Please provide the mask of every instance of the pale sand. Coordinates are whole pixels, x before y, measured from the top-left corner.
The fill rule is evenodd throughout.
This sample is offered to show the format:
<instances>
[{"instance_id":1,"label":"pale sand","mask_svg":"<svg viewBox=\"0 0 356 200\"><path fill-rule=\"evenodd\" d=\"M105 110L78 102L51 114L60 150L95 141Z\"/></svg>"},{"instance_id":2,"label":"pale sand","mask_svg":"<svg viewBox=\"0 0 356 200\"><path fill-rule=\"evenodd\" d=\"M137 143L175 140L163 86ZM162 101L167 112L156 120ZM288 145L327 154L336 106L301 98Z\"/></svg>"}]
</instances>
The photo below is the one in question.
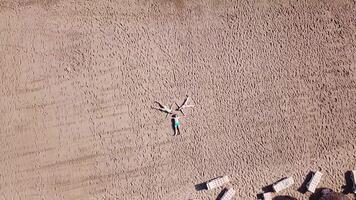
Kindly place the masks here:
<instances>
[{"instance_id":1,"label":"pale sand","mask_svg":"<svg viewBox=\"0 0 356 200\"><path fill-rule=\"evenodd\" d=\"M236 199L255 199L261 188L284 177L293 176L296 184L281 194L289 194L302 199L308 199L309 195L296 191L310 170L320 170L324 175L319 186L330 187L339 192L345 183L344 173L356 167L356 2L351 0L337 1L302 1L287 3L283 1L240 1L236 3L219 0L192 1L146 0L109 1L59 0L0 0L0 147L0 199L174 199L215 199L221 190L196 191L195 185L222 175L228 175L231 180L230 186L236 190ZM149 108L155 99L167 104L175 101L180 102L189 93L197 106L183 122L181 135L173 138L169 118Z\"/></svg>"}]
</instances>

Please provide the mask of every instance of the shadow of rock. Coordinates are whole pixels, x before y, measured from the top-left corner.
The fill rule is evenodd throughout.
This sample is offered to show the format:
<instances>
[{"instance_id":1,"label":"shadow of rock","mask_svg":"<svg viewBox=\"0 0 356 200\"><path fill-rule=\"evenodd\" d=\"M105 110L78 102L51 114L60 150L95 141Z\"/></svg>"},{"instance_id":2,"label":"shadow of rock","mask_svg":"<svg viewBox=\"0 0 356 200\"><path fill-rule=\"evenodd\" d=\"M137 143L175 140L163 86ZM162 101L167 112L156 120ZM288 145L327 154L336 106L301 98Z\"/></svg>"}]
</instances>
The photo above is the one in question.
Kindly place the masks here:
<instances>
[{"instance_id":1,"label":"shadow of rock","mask_svg":"<svg viewBox=\"0 0 356 200\"><path fill-rule=\"evenodd\" d=\"M270 184L270 185L263 187L262 190L264 193L270 192L274 192L273 185L274 184Z\"/></svg>"},{"instance_id":2,"label":"shadow of rock","mask_svg":"<svg viewBox=\"0 0 356 200\"><path fill-rule=\"evenodd\" d=\"M303 183L302 184L298 189L299 192L303 194L305 194L307 191L307 185L308 183L311 179L314 173L315 172L310 171L305 178Z\"/></svg>"},{"instance_id":3,"label":"shadow of rock","mask_svg":"<svg viewBox=\"0 0 356 200\"><path fill-rule=\"evenodd\" d=\"M256 195L257 199L263 199L263 193L259 193Z\"/></svg>"},{"instance_id":4,"label":"shadow of rock","mask_svg":"<svg viewBox=\"0 0 356 200\"><path fill-rule=\"evenodd\" d=\"M322 194L321 191L324 189L328 189L326 188L317 188L313 194L311 194L311 197L310 195L309 200L319 200Z\"/></svg>"},{"instance_id":5,"label":"shadow of rock","mask_svg":"<svg viewBox=\"0 0 356 200\"><path fill-rule=\"evenodd\" d=\"M296 198L289 196L277 196L272 199L274 200L298 200Z\"/></svg>"},{"instance_id":6,"label":"shadow of rock","mask_svg":"<svg viewBox=\"0 0 356 200\"><path fill-rule=\"evenodd\" d=\"M219 194L216 199L216 200L220 200L221 198L228 189L226 188L224 188Z\"/></svg>"},{"instance_id":7,"label":"shadow of rock","mask_svg":"<svg viewBox=\"0 0 356 200\"><path fill-rule=\"evenodd\" d=\"M262 188L262 191L265 193L270 192L274 192L273 185L277 183L286 178L285 176L284 178L282 178L272 184L269 185Z\"/></svg>"},{"instance_id":8,"label":"shadow of rock","mask_svg":"<svg viewBox=\"0 0 356 200\"><path fill-rule=\"evenodd\" d=\"M197 184L195 185L195 189L196 191L207 190L206 184L204 181L203 183Z\"/></svg>"}]
</instances>

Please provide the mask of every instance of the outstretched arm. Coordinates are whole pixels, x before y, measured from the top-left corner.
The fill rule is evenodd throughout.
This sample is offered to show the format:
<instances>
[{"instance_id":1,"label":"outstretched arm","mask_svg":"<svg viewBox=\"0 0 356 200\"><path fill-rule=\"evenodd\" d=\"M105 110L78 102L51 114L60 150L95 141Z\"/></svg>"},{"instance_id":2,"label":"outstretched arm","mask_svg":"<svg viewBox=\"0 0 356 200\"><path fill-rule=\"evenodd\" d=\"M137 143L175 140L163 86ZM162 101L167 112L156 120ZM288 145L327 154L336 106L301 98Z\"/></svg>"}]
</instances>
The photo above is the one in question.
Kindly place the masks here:
<instances>
[{"instance_id":1,"label":"outstretched arm","mask_svg":"<svg viewBox=\"0 0 356 200\"><path fill-rule=\"evenodd\" d=\"M176 106L177 106L177 110L180 110L181 107L178 105L179 104L175 102Z\"/></svg>"},{"instance_id":2,"label":"outstretched arm","mask_svg":"<svg viewBox=\"0 0 356 200\"><path fill-rule=\"evenodd\" d=\"M184 116L175 117L178 119L183 118L187 118L189 116L185 115L182 115Z\"/></svg>"},{"instance_id":3,"label":"outstretched arm","mask_svg":"<svg viewBox=\"0 0 356 200\"><path fill-rule=\"evenodd\" d=\"M162 109L164 107L160 102L156 101L153 101L160 106Z\"/></svg>"},{"instance_id":4,"label":"outstretched arm","mask_svg":"<svg viewBox=\"0 0 356 200\"><path fill-rule=\"evenodd\" d=\"M194 105L184 105L186 106L182 106L185 108L194 107Z\"/></svg>"},{"instance_id":5,"label":"outstretched arm","mask_svg":"<svg viewBox=\"0 0 356 200\"><path fill-rule=\"evenodd\" d=\"M160 108L158 108L151 106L151 109L160 110Z\"/></svg>"},{"instance_id":6,"label":"outstretched arm","mask_svg":"<svg viewBox=\"0 0 356 200\"><path fill-rule=\"evenodd\" d=\"M180 106L176 103L176 104L178 108L175 110L180 111L184 116L185 114L182 109L182 107L178 107Z\"/></svg>"},{"instance_id":7,"label":"outstretched arm","mask_svg":"<svg viewBox=\"0 0 356 200\"><path fill-rule=\"evenodd\" d=\"M164 112L165 111L161 108L158 108L151 106L151 108L156 110Z\"/></svg>"}]
</instances>

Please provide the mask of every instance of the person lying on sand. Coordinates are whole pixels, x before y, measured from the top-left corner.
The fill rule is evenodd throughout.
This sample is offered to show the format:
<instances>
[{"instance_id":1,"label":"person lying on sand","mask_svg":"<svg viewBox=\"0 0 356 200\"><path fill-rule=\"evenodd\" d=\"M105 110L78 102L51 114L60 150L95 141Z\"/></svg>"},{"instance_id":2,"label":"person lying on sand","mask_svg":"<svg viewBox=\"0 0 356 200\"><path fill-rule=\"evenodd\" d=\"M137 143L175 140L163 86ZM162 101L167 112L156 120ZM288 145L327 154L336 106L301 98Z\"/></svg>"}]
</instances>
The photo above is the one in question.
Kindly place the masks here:
<instances>
[{"instance_id":1,"label":"person lying on sand","mask_svg":"<svg viewBox=\"0 0 356 200\"><path fill-rule=\"evenodd\" d=\"M177 116L179 115L175 114L171 116L173 117L172 118L174 130L174 135L180 135L180 130L179 128L181 124L179 120L179 118L182 118Z\"/></svg>"},{"instance_id":2,"label":"person lying on sand","mask_svg":"<svg viewBox=\"0 0 356 200\"><path fill-rule=\"evenodd\" d=\"M188 105L189 96L187 95L185 100L183 102L181 106L179 106L176 102L177 107L176 111L180 111L183 115L185 115L183 111L184 108L194 107L194 105Z\"/></svg>"},{"instance_id":3,"label":"person lying on sand","mask_svg":"<svg viewBox=\"0 0 356 200\"><path fill-rule=\"evenodd\" d=\"M152 107L150 108L155 109L165 113L168 115L169 114L173 114L172 111L173 111L172 109L173 105L172 103L171 107L169 107L165 105L163 105L157 101L154 102L159 105L159 108Z\"/></svg>"}]
</instances>

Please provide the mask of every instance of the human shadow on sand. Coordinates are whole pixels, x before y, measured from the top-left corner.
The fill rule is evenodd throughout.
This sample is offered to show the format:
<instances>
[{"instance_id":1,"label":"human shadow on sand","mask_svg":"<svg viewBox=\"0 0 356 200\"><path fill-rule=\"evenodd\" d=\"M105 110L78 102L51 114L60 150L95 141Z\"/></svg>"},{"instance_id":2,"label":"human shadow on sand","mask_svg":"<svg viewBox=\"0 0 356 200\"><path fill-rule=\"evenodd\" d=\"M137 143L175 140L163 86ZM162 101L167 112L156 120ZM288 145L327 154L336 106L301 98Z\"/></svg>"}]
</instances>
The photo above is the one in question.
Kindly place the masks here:
<instances>
[{"instance_id":1,"label":"human shadow on sand","mask_svg":"<svg viewBox=\"0 0 356 200\"><path fill-rule=\"evenodd\" d=\"M175 122L173 118L171 120L171 126L173 133L173 134L171 135L176 136L175 133Z\"/></svg>"}]
</instances>

